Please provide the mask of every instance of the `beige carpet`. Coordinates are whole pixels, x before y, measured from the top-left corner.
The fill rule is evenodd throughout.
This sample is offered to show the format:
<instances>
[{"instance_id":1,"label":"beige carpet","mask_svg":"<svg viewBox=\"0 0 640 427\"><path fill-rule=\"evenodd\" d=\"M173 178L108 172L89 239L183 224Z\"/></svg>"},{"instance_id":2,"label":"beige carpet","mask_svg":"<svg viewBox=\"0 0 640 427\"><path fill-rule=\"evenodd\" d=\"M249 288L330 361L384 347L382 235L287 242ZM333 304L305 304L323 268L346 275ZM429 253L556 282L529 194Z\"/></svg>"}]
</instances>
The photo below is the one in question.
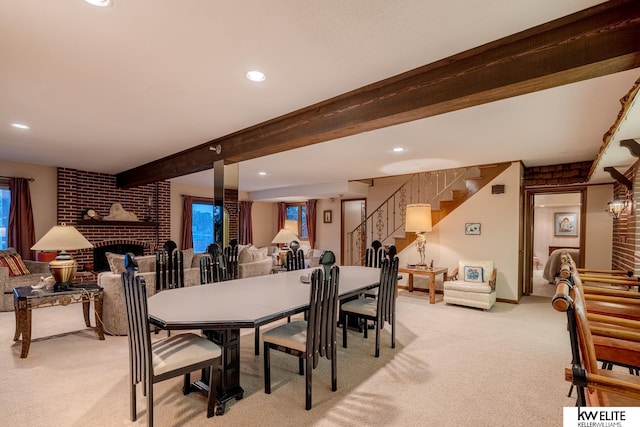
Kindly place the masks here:
<instances>
[{"instance_id":1,"label":"beige carpet","mask_svg":"<svg viewBox=\"0 0 640 427\"><path fill-rule=\"evenodd\" d=\"M529 296L517 305L497 303L490 312L444 304L440 294L435 305L428 304L428 293L402 291L398 300L397 347L391 350L389 327L382 332L381 358L373 358L373 336L366 340L354 332L350 332L348 349L339 349L338 392L330 392L329 362L324 359L314 372L313 410L304 410L304 378L297 375L297 359L285 354L273 353L272 395L263 392L262 357L253 356L253 334L249 330L242 338L241 383L245 391L244 399L229 404L226 415L207 419L205 413L205 397L198 393L182 396L180 379L166 381L155 386L155 426L530 426L562 426L562 407L574 405L574 399L566 396L569 386L563 379L563 371L571 359L564 315L554 311L548 298ZM0 313L0 372L2 425L49 426L113 426L146 425L146 404L140 392L138 398L139 419L133 424L129 419L127 337L109 337L99 342L92 331L68 332L84 328L80 305L34 310L34 338L28 359L20 359L20 343L13 343L14 313ZM51 338L37 338L59 334Z\"/></svg>"}]
</instances>

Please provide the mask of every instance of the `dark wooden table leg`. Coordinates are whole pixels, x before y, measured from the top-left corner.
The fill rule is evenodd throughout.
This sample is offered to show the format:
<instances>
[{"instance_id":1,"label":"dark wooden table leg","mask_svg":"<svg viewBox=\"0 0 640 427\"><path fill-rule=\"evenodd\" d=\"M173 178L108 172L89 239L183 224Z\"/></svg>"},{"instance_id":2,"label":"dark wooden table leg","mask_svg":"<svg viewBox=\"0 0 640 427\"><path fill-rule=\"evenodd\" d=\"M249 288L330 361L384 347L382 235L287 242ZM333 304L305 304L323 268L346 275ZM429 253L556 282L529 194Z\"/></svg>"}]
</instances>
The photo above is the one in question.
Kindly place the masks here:
<instances>
[{"instance_id":1,"label":"dark wooden table leg","mask_svg":"<svg viewBox=\"0 0 640 427\"><path fill-rule=\"evenodd\" d=\"M83 314L85 322L86 327L91 327L90 319L89 317L89 313L90 303L91 297L83 293L82 298L82 304Z\"/></svg>"},{"instance_id":2,"label":"dark wooden table leg","mask_svg":"<svg viewBox=\"0 0 640 427\"><path fill-rule=\"evenodd\" d=\"M408 273L409 277L408 278L408 286L409 292L413 292L413 275L412 273Z\"/></svg>"},{"instance_id":3,"label":"dark wooden table leg","mask_svg":"<svg viewBox=\"0 0 640 427\"><path fill-rule=\"evenodd\" d=\"M31 307L28 301L25 299L18 301L18 311L17 309L19 319L18 322L20 326L20 334L22 335L22 339L21 358L26 358L28 355L31 339L31 331L32 327L31 324L32 320L31 311L32 313Z\"/></svg>"},{"instance_id":4,"label":"dark wooden table leg","mask_svg":"<svg viewBox=\"0 0 640 427\"><path fill-rule=\"evenodd\" d=\"M232 399L239 400L243 398L244 391L240 385L240 334L239 329L226 329L222 330L205 330L204 332L208 339L221 346L222 350L221 362L217 373L216 408L216 415L223 415L226 407L226 403ZM204 377L200 380L191 385L193 389L201 391L208 392L208 377ZM204 375L208 370L203 370Z\"/></svg>"},{"instance_id":5,"label":"dark wooden table leg","mask_svg":"<svg viewBox=\"0 0 640 427\"><path fill-rule=\"evenodd\" d=\"M94 309L95 321L96 325L95 326L95 330L100 340L105 340L102 320L103 308L103 292L93 293L94 301Z\"/></svg>"},{"instance_id":6,"label":"dark wooden table leg","mask_svg":"<svg viewBox=\"0 0 640 427\"><path fill-rule=\"evenodd\" d=\"M22 327L23 329L22 321L22 317L19 313L19 306L18 301L16 297L14 297L14 306L15 322L15 326L14 341L16 341L21 338L20 337L22 333Z\"/></svg>"}]
</instances>

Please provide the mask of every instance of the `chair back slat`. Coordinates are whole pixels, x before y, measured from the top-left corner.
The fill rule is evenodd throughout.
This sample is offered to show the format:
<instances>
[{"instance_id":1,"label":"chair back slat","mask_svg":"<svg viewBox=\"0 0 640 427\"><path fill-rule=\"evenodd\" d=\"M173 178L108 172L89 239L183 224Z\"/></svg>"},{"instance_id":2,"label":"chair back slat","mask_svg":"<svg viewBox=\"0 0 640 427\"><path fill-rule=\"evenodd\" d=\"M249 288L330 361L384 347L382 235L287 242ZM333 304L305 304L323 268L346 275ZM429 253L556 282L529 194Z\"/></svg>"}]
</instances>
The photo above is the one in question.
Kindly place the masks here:
<instances>
[{"instance_id":1,"label":"chair back slat","mask_svg":"<svg viewBox=\"0 0 640 427\"><path fill-rule=\"evenodd\" d=\"M229 272L229 279L238 279L238 248L236 239L232 239L229 243L229 245L224 248L223 252L226 258Z\"/></svg>"},{"instance_id":2,"label":"chair back slat","mask_svg":"<svg viewBox=\"0 0 640 427\"><path fill-rule=\"evenodd\" d=\"M384 248L382 247L382 243L378 240L374 240L371 245L371 247L367 248L365 252L365 266L369 267L380 268L381 264L384 257Z\"/></svg>"},{"instance_id":3,"label":"chair back slat","mask_svg":"<svg viewBox=\"0 0 640 427\"><path fill-rule=\"evenodd\" d=\"M289 248L286 255L286 263L287 271L300 270L305 268L304 255L303 250L294 248Z\"/></svg>"},{"instance_id":4,"label":"chair back slat","mask_svg":"<svg viewBox=\"0 0 640 427\"><path fill-rule=\"evenodd\" d=\"M121 274L121 278L128 322L128 337L130 361L130 377L133 385L144 381L149 378L149 372L151 364L151 348L150 329L148 321L148 314L146 284L143 277L135 275L137 268L137 263L134 256L129 252L125 257L125 265L127 270Z\"/></svg>"},{"instance_id":5,"label":"chair back slat","mask_svg":"<svg viewBox=\"0 0 640 427\"><path fill-rule=\"evenodd\" d=\"M307 352L313 355L312 360L314 369L322 356L328 359L335 359L336 351L336 333L337 311L339 279L339 266L333 266L326 277L322 268L315 269L312 273L310 287L310 302L307 327Z\"/></svg>"},{"instance_id":6,"label":"chair back slat","mask_svg":"<svg viewBox=\"0 0 640 427\"><path fill-rule=\"evenodd\" d=\"M172 259L171 284L173 288L185 286L184 279L184 273L183 254L182 250L174 250L171 257Z\"/></svg>"},{"instance_id":7,"label":"chair back slat","mask_svg":"<svg viewBox=\"0 0 640 427\"><path fill-rule=\"evenodd\" d=\"M381 328L384 326L384 322L391 322L395 313L396 298L398 278L398 273L399 261L398 257L393 257L392 259L386 258L383 260L380 273L380 281L377 305L378 326Z\"/></svg>"},{"instance_id":8,"label":"chair back slat","mask_svg":"<svg viewBox=\"0 0 640 427\"><path fill-rule=\"evenodd\" d=\"M208 253L200 258L200 283L203 284L214 283L213 276L213 264L211 256Z\"/></svg>"}]
</instances>

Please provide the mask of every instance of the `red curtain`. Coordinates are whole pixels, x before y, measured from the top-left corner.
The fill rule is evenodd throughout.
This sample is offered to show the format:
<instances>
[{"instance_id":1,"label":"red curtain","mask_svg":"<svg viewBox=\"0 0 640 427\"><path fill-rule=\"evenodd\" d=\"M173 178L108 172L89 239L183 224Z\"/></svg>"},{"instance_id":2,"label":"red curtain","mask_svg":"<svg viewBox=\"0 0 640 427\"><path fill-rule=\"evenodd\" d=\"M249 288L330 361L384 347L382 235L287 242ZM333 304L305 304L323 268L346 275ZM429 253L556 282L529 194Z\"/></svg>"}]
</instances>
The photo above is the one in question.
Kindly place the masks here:
<instances>
[{"instance_id":1,"label":"red curtain","mask_svg":"<svg viewBox=\"0 0 640 427\"><path fill-rule=\"evenodd\" d=\"M316 230L316 210L317 200L313 199L306 202L306 223L310 248L315 248Z\"/></svg>"},{"instance_id":2,"label":"red curtain","mask_svg":"<svg viewBox=\"0 0 640 427\"><path fill-rule=\"evenodd\" d=\"M186 249L193 248L192 221L192 210L193 196L183 196L183 211L182 230L181 249Z\"/></svg>"},{"instance_id":3,"label":"red curtain","mask_svg":"<svg viewBox=\"0 0 640 427\"><path fill-rule=\"evenodd\" d=\"M239 244L243 245L247 245L252 243L253 239L252 228L252 201L240 201L240 218L239 216L240 224L240 235Z\"/></svg>"},{"instance_id":4,"label":"red curtain","mask_svg":"<svg viewBox=\"0 0 640 427\"><path fill-rule=\"evenodd\" d=\"M284 228L286 219L286 203L284 202L279 202L278 205L278 230L276 231L279 231Z\"/></svg>"},{"instance_id":5,"label":"red curtain","mask_svg":"<svg viewBox=\"0 0 640 427\"><path fill-rule=\"evenodd\" d=\"M30 260L35 259L30 248L35 244L35 231L29 185L29 179L23 178L10 178L10 190L11 196L8 223L9 228L8 233L8 246L13 247L22 258Z\"/></svg>"}]
</instances>

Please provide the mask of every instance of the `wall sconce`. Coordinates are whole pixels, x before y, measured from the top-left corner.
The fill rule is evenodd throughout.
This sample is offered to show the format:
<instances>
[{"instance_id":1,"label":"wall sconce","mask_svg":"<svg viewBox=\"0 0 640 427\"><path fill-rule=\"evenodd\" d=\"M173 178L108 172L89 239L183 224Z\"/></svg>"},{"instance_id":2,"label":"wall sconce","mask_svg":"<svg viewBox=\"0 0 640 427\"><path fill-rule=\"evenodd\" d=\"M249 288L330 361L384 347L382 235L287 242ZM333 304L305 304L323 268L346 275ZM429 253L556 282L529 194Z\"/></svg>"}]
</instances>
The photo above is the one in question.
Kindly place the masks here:
<instances>
[{"instance_id":1,"label":"wall sconce","mask_svg":"<svg viewBox=\"0 0 640 427\"><path fill-rule=\"evenodd\" d=\"M613 201L608 203L608 211L614 219L619 219L622 213L630 214L632 211L632 207L633 203L630 197L629 193L627 193L624 199L616 199Z\"/></svg>"}]
</instances>

